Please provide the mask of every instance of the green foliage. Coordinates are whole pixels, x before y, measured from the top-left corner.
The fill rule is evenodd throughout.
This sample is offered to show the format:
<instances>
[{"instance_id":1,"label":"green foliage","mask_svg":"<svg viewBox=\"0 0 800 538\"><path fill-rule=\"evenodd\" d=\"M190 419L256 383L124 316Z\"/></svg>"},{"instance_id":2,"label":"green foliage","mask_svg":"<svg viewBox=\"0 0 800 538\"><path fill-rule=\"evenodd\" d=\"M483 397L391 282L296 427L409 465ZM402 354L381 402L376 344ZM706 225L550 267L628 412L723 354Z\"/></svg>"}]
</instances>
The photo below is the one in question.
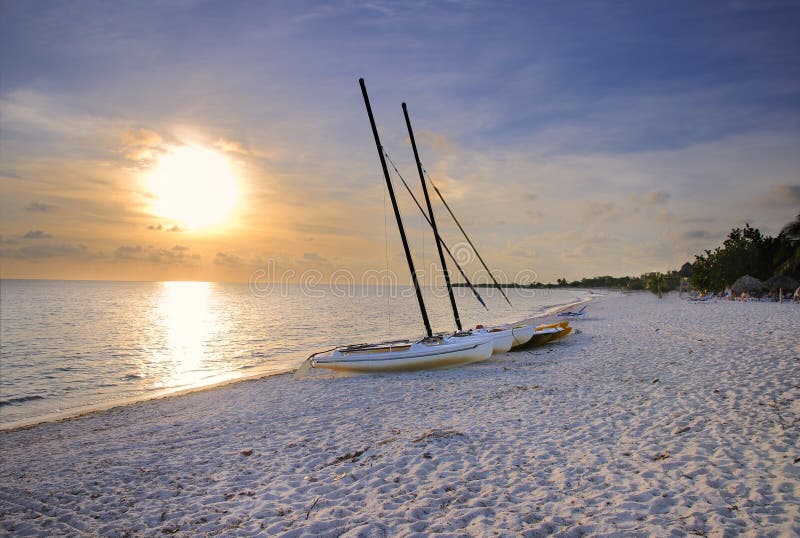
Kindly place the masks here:
<instances>
[{"instance_id":1,"label":"green foliage","mask_svg":"<svg viewBox=\"0 0 800 538\"><path fill-rule=\"evenodd\" d=\"M644 287L660 297L661 298L662 294L674 290L679 286L681 278L677 271L671 271L667 273L653 272L642 275L641 279L644 283Z\"/></svg>"},{"instance_id":2,"label":"green foliage","mask_svg":"<svg viewBox=\"0 0 800 538\"><path fill-rule=\"evenodd\" d=\"M661 299L663 291L662 287L664 284L664 274L659 272L655 272L644 275L645 283L647 289L657 295Z\"/></svg>"},{"instance_id":3,"label":"green foliage","mask_svg":"<svg viewBox=\"0 0 800 538\"><path fill-rule=\"evenodd\" d=\"M722 291L740 277L747 274L762 280L768 279L776 273L775 260L785 257L789 246L789 240L780 236L776 238L762 235L760 231L747 223L743 229L734 228L721 246L712 251L706 249L704 254L696 256L693 266L693 273L690 279L692 285L697 289L716 292Z\"/></svg>"},{"instance_id":4,"label":"green foliage","mask_svg":"<svg viewBox=\"0 0 800 538\"><path fill-rule=\"evenodd\" d=\"M630 279L625 288L626 289L632 291L645 290L645 282L643 278L639 278L629 277Z\"/></svg>"},{"instance_id":5,"label":"green foliage","mask_svg":"<svg viewBox=\"0 0 800 538\"><path fill-rule=\"evenodd\" d=\"M778 236L782 241L776 260L779 273L794 273L796 274L800 272L800 213L794 220L786 224Z\"/></svg>"},{"instance_id":6,"label":"green foliage","mask_svg":"<svg viewBox=\"0 0 800 538\"><path fill-rule=\"evenodd\" d=\"M638 277L626 276L622 277L604 276L588 277L570 282L565 279L558 279L557 287L590 288L602 288L626 290L640 290L649 289L647 286L648 279L652 275L660 274L663 278L662 283L662 291L665 292L676 289L680 281L677 271L671 271L667 273L649 273Z\"/></svg>"}]
</instances>

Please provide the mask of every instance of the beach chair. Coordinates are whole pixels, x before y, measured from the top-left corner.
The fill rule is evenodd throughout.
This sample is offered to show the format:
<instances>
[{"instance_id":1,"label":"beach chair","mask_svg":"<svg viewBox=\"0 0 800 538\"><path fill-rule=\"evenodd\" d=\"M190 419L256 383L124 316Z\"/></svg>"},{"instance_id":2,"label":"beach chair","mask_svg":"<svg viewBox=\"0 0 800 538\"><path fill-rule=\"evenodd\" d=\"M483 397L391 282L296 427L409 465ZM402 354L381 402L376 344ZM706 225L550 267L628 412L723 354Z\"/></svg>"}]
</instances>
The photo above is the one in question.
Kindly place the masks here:
<instances>
[{"instance_id":1,"label":"beach chair","mask_svg":"<svg viewBox=\"0 0 800 538\"><path fill-rule=\"evenodd\" d=\"M557 314L557 316L562 317L578 317L584 315L587 305L584 305L583 307L576 312L564 312Z\"/></svg>"}]
</instances>

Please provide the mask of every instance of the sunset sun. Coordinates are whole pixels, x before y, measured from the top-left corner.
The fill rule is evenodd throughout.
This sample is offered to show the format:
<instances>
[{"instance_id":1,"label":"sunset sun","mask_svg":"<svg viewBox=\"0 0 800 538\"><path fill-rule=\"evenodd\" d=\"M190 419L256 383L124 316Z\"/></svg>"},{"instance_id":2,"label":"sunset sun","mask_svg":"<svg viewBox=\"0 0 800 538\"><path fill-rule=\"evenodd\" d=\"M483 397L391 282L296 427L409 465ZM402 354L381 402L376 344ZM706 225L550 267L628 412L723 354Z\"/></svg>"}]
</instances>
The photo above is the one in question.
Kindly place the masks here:
<instances>
[{"instance_id":1,"label":"sunset sun","mask_svg":"<svg viewBox=\"0 0 800 538\"><path fill-rule=\"evenodd\" d=\"M163 156L147 178L148 188L155 199L152 209L156 215L172 221L182 227L192 229L202 229L221 225L230 215L237 204L238 196L237 178L229 160L222 154L214 150L191 146L184 146Z\"/></svg>"}]
</instances>

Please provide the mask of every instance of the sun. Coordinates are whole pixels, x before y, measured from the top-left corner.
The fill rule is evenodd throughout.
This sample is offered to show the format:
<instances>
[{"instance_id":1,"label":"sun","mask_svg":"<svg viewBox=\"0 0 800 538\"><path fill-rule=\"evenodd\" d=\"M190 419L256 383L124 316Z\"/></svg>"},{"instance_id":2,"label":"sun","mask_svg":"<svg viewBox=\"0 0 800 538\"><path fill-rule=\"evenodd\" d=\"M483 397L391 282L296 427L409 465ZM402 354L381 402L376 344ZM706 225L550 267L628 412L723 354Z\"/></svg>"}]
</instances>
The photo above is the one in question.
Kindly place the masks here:
<instances>
[{"instance_id":1,"label":"sun","mask_svg":"<svg viewBox=\"0 0 800 538\"><path fill-rule=\"evenodd\" d=\"M239 195L238 181L230 161L221 153L211 149L193 146L183 146L162 156L155 167L147 176L148 187L154 198L153 212L158 215L188 229L203 229L221 225L236 207Z\"/></svg>"}]
</instances>

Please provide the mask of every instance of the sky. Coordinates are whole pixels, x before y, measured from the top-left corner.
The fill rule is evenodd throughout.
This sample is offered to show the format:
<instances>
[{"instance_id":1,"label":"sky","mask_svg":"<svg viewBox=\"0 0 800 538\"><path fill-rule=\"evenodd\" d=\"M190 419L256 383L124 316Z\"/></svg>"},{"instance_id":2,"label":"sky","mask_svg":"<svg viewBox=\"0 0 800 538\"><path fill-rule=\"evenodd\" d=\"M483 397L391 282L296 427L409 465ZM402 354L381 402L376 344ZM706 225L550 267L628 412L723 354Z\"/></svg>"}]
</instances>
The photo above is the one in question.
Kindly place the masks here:
<instances>
[{"instance_id":1,"label":"sky","mask_svg":"<svg viewBox=\"0 0 800 538\"><path fill-rule=\"evenodd\" d=\"M407 281L408 273L358 82L364 76L384 147L417 194L422 195L400 104L407 102L423 164L492 268L504 281L548 281L671 270L720 244L731 228L748 223L773 236L800 211L800 3L795 1L660 2L440 1L243 1L25 2L0 0L0 272L3 278L248 281L253 278L324 280L391 269ZM428 284L437 268L433 238L395 175L394 182L415 259ZM439 203L435 205L441 234L475 280L482 272Z\"/></svg>"}]
</instances>

